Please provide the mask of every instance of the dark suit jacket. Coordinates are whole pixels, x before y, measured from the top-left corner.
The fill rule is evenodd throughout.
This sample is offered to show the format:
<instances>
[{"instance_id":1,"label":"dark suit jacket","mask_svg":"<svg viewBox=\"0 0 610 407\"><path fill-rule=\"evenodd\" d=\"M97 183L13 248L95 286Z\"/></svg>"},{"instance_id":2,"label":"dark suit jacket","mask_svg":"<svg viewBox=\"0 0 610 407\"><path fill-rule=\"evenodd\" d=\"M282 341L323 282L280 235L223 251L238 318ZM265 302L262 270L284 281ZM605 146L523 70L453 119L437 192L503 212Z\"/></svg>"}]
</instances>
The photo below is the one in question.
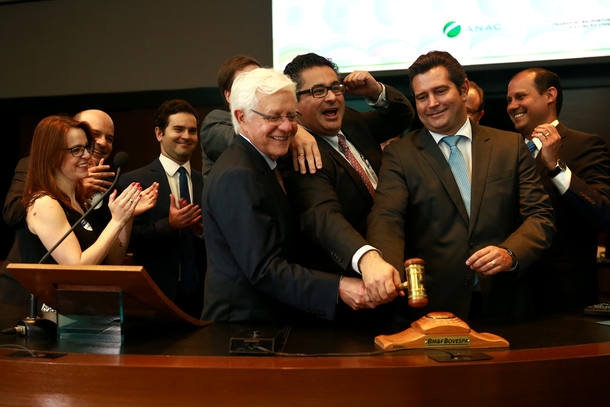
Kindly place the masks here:
<instances>
[{"instance_id":1,"label":"dark suit jacket","mask_svg":"<svg viewBox=\"0 0 610 407\"><path fill-rule=\"evenodd\" d=\"M300 226L304 234L307 249L303 251L305 264L339 273L356 275L351 266L351 259L356 250L365 245L366 219L373 202L372 198L358 174L344 157L327 143L322 135L315 135L324 166L314 174L300 174L293 171L286 179L290 200L300 216ZM342 127L343 133L369 163L377 175L381 164L381 152L380 143L390 138L401 134L411 123L414 113L410 102L396 89L386 85L386 98L390 106L362 113L351 109L346 109Z\"/></svg>"},{"instance_id":2,"label":"dark suit jacket","mask_svg":"<svg viewBox=\"0 0 610 407\"><path fill-rule=\"evenodd\" d=\"M295 257L296 245L296 232L289 203L274 174L258 151L241 136L237 136L233 143L217 161L208 176L204 190L203 205L206 245L208 252L208 267L205 286L203 318L218 321L280 321L293 320L302 316L297 310L328 319L333 318L337 302L339 276L306 268L292 262Z\"/></svg>"},{"instance_id":3,"label":"dark suit jacket","mask_svg":"<svg viewBox=\"0 0 610 407\"><path fill-rule=\"evenodd\" d=\"M368 237L373 245L380 248L385 258L399 270L404 270L403 263L405 258L420 257L425 260L425 283L430 302L429 307L423 311L438 310L449 311L463 318L467 317L472 296L474 272L465 265L466 259L476 251L488 245L504 246L511 249L519 260L521 273L549 247L554 231L551 203L541 184L533 160L522 139L517 133L507 132L473 124L472 159L472 191L470 220L447 160L427 129L415 131L388 146L385 150L374 204L368 220ZM487 309L494 313L512 313L507 307L513 303L515 293L513 289L519 273L507 272L479 280Z\"/></svg>"},{"instance_id":4,"label":"dark suit jacket","mask_svg":"<svg viewBox=\"0 0 610 407\"><path fill-rule=\"evenodd\" d=\"M535 160L545 187L549 194L555 210L557 232L551 248L541 263L537 281L541 309L548 311L556 311L574 306L583 306L597 301L596 246L596 233L610 227L610 160L607 146L600 137L571 129L559 122L557 129L562 138L559 156L565 162L572 173L569 189L561 196L549 177L540 156Z\"/></svg>"},{"instance_id":5,"label":"dark suit jacket","mask_svg":"<svg viewBox=\"0 0 610 407\"><path fill-rule=\"evenodd\" d=\"M154 208L142 214L135 219L131 236L130 247L134 254L134 263L143 265L156 283L170 299L175 300L180 276L181 250L181 244L180 233L191 233L187 230L181 231L170 228L169 223L169 196L171 192L166 174L158 158L150 164L122 175L119 182L121 191L132 182L140 182L143 189L147 188L155 181L159 183L159 193L157 202ZM193 203L200 204L203 185L202 174L192 168L191 172ZM200 275L199 281L203 285L203 275L205 268L205 250L203 241L198 238L199 247L196 247L196 262Z\"/></svg>"}]
</instances>

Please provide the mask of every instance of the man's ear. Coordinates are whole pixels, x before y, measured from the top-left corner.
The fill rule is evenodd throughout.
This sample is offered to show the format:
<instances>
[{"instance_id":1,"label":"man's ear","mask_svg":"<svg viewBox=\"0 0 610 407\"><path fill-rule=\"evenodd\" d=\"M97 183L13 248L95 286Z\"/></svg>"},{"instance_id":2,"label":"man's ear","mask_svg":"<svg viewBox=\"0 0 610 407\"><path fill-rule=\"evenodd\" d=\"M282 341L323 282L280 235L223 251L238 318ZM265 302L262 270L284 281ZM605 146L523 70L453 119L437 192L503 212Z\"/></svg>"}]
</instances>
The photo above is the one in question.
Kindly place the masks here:
<instances>
[{"instance_id":1,"label":"man's ear","mask_svg":"<svg viewBox=\"0 0 610 407\"><path fill-rule=\"evenodd\" d=\"M470 85L468 79L465 79L463 84L460 86L459 90L462 98L464 102L465 102L467 98Z\"/></svg>"},{"instance_id":2,"label":"man's ear","mask_svg":"<svg viewBox=\"0 0 610 407\"><path fill-rule=\"evenodd\" d=\"M164 134L163 130L161 130L157 125L154 129L155 133L156 140L160 142Z\"/></svg>"},{"instance_id":3,"label":"man's ear","mask_svg":"<svg viewBox=\"0 0 610 407\"><path fill-rule=\"evenodd\" d=\"M554 86L550 86L544 93L547 98L547 102L550 103L556 103L558 93L557 89Z\"/></svg>"},{"instance_id":4,"label":"man's ear","mask_svg":"<svg viewBox=\"0 0 610 407\"><path fill-rule=\"evenodd\" d=\"M245 134L246 129L244 128L246 123L246 115L244 111L242 110L237 109L232 113L239 124L239 126L244 134Z\"/></svg>"}]
</instances>

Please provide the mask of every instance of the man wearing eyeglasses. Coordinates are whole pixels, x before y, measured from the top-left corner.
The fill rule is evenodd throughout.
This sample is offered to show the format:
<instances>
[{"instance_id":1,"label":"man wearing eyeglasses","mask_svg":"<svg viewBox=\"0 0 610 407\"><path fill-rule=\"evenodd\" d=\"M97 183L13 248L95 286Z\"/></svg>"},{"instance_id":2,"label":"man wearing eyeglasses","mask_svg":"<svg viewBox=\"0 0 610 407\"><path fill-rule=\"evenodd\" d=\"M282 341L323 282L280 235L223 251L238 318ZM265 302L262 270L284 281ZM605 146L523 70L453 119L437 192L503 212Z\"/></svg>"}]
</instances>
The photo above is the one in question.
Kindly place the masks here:
<instances>
[{"instance_id":1,"label":"man wearing eyeglasses","mask_svg":"<svg viewBox=\"0 0 610 407\"><path fill-rule=\"evenodd\" d=\"M348 74L341 83L338 74L338 68L331 60L313 53L296 56L283 70L297 85L297 108L300 124L316 137L324 166L314 174L291 174L287 179L289 195L300 216L300 223L307 241L303 253L308 265L334 271L341 275L359 277L358 260L362 254L371 248L364 239L366 232L366 218L372 206L381 159L381 142L400 134L409 127L414 116L413 108L404 95L392 87L379 83L369 72L357 71ZM361 112L346 107L344 93L363 97L374 110ZM351 312L344 308L346 318L351 318ZM358 319L362 318L363 313L358 313Z\"/></svg>"},{"instance_id":2,"label":"man wearing eyeglasses","mask_svg":"<svg viewBox=\"0 0 610 407\"><path fill-rule=\"evenodd\" d=\"M298 251L297 230L290 205L277 170L277 160L288 153L291 142L297 130L297 119L295 85L288 77L276 70L259 68L238 76L233 85L230 97L232 120L237 135L232 145L217 159L208 176L202 200L208 261L202 319L231 322L246 321L293 322L314 317L333 320L338 303L345 303L354 308L364 308L370 306L361 280L304 267L295 261Z\"/></svg>"}]
</instances>

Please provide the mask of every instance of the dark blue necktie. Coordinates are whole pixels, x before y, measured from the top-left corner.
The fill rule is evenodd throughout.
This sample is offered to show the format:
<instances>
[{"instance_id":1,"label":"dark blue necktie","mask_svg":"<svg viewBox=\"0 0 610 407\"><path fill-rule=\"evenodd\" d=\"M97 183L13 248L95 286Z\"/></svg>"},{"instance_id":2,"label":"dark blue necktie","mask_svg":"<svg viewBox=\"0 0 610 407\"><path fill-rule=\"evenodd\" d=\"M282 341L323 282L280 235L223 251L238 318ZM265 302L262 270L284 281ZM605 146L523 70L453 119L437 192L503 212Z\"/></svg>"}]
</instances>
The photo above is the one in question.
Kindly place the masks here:
<instances>
[{"instance_id":1,"label":"dark blue necktie","mask_svg":"<svg viewBox=\"0 0 610 407\"><path fill-rule=\"evenodd\" d=\"M188 184L188 177L187 172L185 168L181 166L178 170L179 174L179 182L180 194L180 198L182 198L187 201L186 202L190 204L191 203Z\"/></svg>"},{"instance_id":2,"label":"dark blue necktie","mask_svg":"<svg viewBox=\"0 0 610 407\"><path fill-rule=\"evenodd\" d=\"M528 140L526 143L528 149L533 157L535 157L535 153L537 150L537 148L535 144L532 140Z\"/></svg>"},{"instance_id":3,"label":"dark blue necktie","mask_svg":"<svg viewBox=\"0 0 610 407\"><path fill-rule=\"evenodd\" d=\"M181 282L183 293L187 295L190 295L196 291L197 285L197 268L195 260L194 245L193 236L189 229L184 229L180 231L181 233L182 248L181 263ZM179 178L180 198L184 199L189 204L191 203L188 184L188 177L186 169L182 166L178 168Z\"/></svg>"},{"instance_id":4,"label":"dark blue necktie","mask_svg":"<svg viewBox=\"0 0 610 407\"><path fill-rule=\"evenodd\" d=\"M468 214L470 215L471 186L465 160L461 152L457 147L457 143L462 136L458 135L453 136L446 136L441 139L441 141L448 145L450 149L450 154L448 160L450 166L464 202Z\"/></svg>"}]
</instances>

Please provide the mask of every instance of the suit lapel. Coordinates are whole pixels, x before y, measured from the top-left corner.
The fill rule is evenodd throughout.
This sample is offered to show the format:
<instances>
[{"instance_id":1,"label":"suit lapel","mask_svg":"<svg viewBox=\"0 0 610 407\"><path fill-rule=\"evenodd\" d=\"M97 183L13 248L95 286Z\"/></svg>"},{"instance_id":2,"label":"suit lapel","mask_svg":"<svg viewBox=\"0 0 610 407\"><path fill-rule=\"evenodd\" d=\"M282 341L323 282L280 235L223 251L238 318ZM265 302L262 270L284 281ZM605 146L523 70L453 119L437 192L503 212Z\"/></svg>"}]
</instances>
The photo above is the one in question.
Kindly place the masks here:
<instances>
[{"instance_id":1,"label":"suit lapel","mask_svg":"<svg viewBox=\"0 0 610 407\"><path fill-rule=\"evenodd\" d=\"M472 124L472 166L471 189L471 210L470 233L476 222L476 220L480 211L485 193L486 179L488 178L489 168L491 164L493 151L492 144L490 138L479 126Z\"/></svg>"},{"instance_id":2,"label":"suit lapel","mask_svg":"<svg viewBox=\"0 0 610 407\"><path fill-rule=\"evenodd\" d=\"M431 169L437 176L451 200L457 208L460 214L467 223L470 221L460 192L450 167L445 157L432 136L424 127L418 134L417 142L423 158L427 163Z\"/></svg>"},{"instance_id":3,"label":"suit lapel","mask_svg":"<svg viewBox=\"0 0 610 407\"><path fill-rule=\"evenodd\" d=\"M372 199L371 195L368 191L363 181L358 173L345 158L344 156L337 151L326 141L321 138L325 137L316 135L316 140L317 138L319 148L327 151L330 156L346 171L353 180L358 189L361 193L361 195L367 199ZM350 139L344 134L348 140ZM358 146L354 145L358 150Z\"/></svg>"}]
</instances>

